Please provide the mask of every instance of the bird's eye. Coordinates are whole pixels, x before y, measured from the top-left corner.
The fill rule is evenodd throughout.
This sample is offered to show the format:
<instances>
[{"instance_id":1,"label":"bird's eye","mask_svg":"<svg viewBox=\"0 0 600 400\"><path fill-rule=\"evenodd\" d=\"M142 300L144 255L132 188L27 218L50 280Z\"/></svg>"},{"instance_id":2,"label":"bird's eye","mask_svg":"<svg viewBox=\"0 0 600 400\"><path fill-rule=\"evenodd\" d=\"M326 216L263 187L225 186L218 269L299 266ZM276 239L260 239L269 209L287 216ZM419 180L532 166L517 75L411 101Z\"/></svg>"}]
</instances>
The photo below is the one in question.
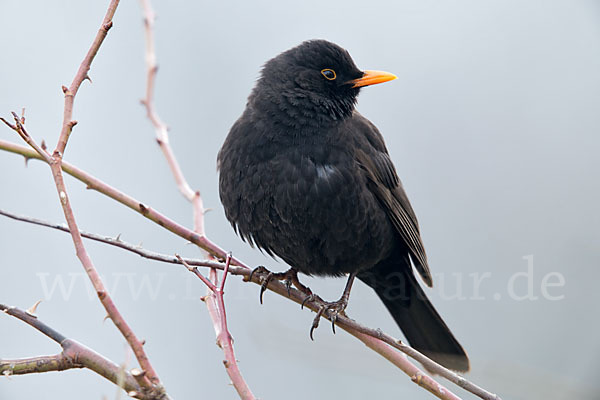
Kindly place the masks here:
<instances>
[{"instance_id":1,"label":"bird's eye","mask_svg":"<svg viewBox=\"0 0 600 400\"><path fill-rule=\"evenodd\" d=\"M336 74L334 70L330 69L323 69L322 71L321 69L321 74L328 80L335 80L336 78Z\"/></svg>"}]
</instances>

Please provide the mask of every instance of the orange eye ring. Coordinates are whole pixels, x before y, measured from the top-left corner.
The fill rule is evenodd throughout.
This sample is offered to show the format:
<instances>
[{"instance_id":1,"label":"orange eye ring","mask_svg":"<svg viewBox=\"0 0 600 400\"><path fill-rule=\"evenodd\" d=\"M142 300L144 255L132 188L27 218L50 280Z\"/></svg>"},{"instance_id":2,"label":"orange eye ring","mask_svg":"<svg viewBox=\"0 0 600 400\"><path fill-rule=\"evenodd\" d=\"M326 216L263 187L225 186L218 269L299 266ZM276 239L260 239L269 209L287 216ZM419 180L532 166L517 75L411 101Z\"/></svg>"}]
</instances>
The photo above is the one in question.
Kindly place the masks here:
<instances>
[{"instance_id":1,"label":"orange eye ring","mask_svg":"<svg viewBox=\"0 0 600 400\"><path fill-rule=\"evenodd\" d=\"M326 79L331 81L336 79L336 74L334 70L326 68L326 69L321 70L321 73Z\"/></svg>"}]
</instances>

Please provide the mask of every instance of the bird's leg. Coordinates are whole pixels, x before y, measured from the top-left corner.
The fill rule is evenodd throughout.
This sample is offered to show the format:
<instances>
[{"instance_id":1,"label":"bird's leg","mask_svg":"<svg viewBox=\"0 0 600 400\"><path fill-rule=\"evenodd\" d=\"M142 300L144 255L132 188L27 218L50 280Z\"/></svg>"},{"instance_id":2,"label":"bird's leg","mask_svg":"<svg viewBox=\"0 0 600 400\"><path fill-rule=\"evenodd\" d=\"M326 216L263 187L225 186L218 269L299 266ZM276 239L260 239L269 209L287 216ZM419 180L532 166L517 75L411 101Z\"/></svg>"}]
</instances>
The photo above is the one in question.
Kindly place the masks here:
<instances>
[{"instance_id":1,"label":"bird's leg","mask_svg":"<svg viewBox=\"0 0 600 400\"><path fill-rule=\"evenodd\" d=\"M349 297L353 282L356 276L356 272L350 274L343 293L340 299L334 302L324 302L320 306L316 316L313 321L310 332L310 337L313 341L313 331L319 326L319 322L322 315L326 312L326 316L328 315L331 321L333 333L335 334L335 323L337 319L338 314L342 313L347 306Z\"/></svg>"},{"instance_id":2,"label":"bird's leg","mask_svg":"<svg viewBox=\"0 0 600 400\"><path fill-rule=\"evenodd\" d=\"M290 296L290 291L292 284L308 297L312 296L312 291L306 286L301 283L298 278L297 272L294 268L290 268L288 271L280 273L274 273L270 271L263 266L259 266L252 271L248 279L251 282L253 277L254 273L262 275L258 280L262 280L260 294L259 296L261 305L263 302L263 294L267 289L269 282L274 279L283 281L283 284L287 287L288 296Z\"/></svg>"}]
</instances>

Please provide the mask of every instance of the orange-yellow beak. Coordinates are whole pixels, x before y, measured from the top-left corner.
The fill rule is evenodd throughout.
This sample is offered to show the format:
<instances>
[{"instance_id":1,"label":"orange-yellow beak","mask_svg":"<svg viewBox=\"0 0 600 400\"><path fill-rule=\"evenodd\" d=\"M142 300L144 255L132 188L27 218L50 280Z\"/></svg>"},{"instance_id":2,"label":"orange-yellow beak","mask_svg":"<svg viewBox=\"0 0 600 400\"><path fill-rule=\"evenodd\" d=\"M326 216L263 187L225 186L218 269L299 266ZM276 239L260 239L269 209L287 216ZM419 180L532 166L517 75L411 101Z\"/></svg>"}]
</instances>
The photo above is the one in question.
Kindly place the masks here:
<instances>
[{"instance_id":1,"label":"orange-yellow beak","mask_svg":"<svg viewBox=\"0 0 600 400\"><path fill-rule=\"evenodd\" d=\"M398 77L388 72L371 70L364 70L364 75L360 78L350 81L353 85L353 88L361 87L371 85L382 83L396 79Z\"/></svg>"}]
</instances>

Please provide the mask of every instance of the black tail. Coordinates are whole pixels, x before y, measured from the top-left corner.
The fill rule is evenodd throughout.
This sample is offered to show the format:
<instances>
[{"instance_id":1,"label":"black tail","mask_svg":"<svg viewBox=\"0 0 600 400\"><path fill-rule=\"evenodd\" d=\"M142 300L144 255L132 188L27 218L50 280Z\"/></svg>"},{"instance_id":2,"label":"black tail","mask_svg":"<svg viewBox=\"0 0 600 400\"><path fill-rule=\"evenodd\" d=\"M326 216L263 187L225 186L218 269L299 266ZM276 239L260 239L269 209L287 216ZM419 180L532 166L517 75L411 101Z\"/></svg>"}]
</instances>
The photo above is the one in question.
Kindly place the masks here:
<instances>
[{"instance_id":1,"label":"black tail","mask_svg":"<svg viewBox=\"0 0 600 400\"><path fill-rule=\"evenodd\" d=\"M406 258L406 264L399 266L397 261L393 263L383 263L357 276L374 289L393 317L412 347L445 367L457 371L469 371L469 360L466 353L428 299L415 278L409 262Z\"/></svg>"}]
</instances>

